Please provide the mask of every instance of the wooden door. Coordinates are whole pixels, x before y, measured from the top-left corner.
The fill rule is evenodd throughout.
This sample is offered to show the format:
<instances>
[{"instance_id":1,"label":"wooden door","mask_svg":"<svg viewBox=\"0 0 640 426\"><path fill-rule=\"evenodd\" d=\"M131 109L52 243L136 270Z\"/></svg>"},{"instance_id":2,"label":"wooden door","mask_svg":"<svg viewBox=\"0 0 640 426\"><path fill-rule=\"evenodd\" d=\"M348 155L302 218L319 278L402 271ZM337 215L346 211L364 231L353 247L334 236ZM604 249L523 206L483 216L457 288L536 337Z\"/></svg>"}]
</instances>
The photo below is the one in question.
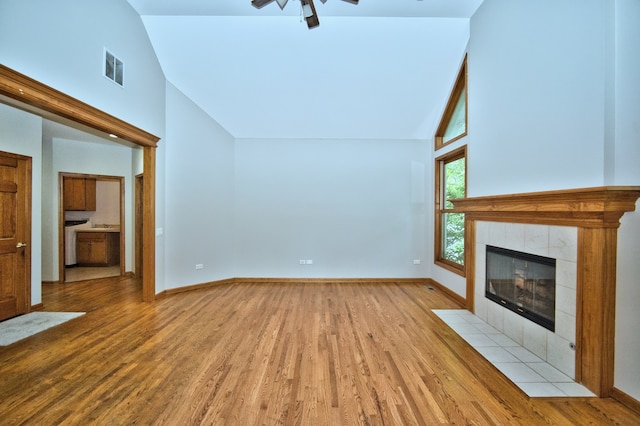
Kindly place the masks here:
<instances>
[{"instance_id":1,"label":"wooden door","mask_svg":"<svg viewBox=\"0 0 640 426\"><path fill-rule=\"evenodd\" d=\"M30 241L31 209L30 205L31 191L31 158L0 152L0 321L28 312L30 308Z\"/></svg>"}]
</instances>

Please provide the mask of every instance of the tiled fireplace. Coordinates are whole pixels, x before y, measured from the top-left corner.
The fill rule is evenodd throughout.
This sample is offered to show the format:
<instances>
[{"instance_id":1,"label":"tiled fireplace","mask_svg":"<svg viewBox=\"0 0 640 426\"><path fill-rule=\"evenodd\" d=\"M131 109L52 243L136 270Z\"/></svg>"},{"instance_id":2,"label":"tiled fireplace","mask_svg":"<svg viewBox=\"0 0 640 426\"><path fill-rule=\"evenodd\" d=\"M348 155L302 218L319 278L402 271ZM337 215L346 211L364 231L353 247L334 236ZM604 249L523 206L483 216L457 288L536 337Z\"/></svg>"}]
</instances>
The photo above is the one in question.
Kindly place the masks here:
<instances>
[{"instance_id":1,"label":"tiled fireplace","mask_svg":"<svg viewBox=\"0 0 640 426\"><path fill-rule=\"evenodd\" d=\"M465 213L466 238L465 247L465 261L467 286L465 301L467 309L523 346L600 397L610 397L613 390L617 240L617 233L623 213L635 210L636 201L640 198L640 187L635 186L589 188L480 197L452 200L456 210ZM533 323L485 298L485 262L487 244L556 259L555 328L553 332Z\"/></svg>"},{"instance_id":2,"label":"tiled fireplace","mask_svg":"<svg viewBox=\"0 0 640 426\"><path fill-rule=\"evenodd\" d=\"M480 318L504 334L568 376L575 379L576 305L577 229L573 227L479 221L476 226L475 275L475 314ZM556 259L555 331L551 331L485 297L486 265L486 246L493 246Z\"/></svg>"}]
</instances>

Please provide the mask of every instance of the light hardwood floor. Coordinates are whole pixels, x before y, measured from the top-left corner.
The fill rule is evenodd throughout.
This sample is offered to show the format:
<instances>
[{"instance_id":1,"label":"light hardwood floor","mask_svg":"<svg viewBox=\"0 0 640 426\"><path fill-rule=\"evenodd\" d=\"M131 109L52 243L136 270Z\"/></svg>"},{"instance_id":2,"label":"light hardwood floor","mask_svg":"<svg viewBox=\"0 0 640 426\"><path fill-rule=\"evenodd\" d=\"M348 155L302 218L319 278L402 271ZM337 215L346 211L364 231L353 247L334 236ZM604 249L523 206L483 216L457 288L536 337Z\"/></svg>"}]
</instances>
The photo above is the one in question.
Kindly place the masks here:
<instances>
[{"instance_id":1,"label":"light hardwood floor","mask_svg":"<svg viewBox=\"0 0 640 426\"><path fill-rule=\"evenodd\" d=\"M430 309L460 308L439 291L429 291L422 285L401 283L255 283L229 284L173 295L149 304L141 303L141 285L134 279L118 278L43 287L43 301L46 310L87 311L86 315L0 350L0 425L96 424L101 425L159 424L170 425L207 424L232 425L355 425L518 424L526 425L639 424L640 416L611 399L529 399L434 315Z\"/></svg>"},{"instance_id":2,"label":"light hardwood floor","mask_svg":"<svg viewBox=\"0 0 640 426\"><path fill-rule=\"evenodd\" d=\"M115 277L120 275L120 266L108 266L104 267L78 267L66 268L65 273L65 281L67 283L100 278Z\"/></svg>"}]
</instances>

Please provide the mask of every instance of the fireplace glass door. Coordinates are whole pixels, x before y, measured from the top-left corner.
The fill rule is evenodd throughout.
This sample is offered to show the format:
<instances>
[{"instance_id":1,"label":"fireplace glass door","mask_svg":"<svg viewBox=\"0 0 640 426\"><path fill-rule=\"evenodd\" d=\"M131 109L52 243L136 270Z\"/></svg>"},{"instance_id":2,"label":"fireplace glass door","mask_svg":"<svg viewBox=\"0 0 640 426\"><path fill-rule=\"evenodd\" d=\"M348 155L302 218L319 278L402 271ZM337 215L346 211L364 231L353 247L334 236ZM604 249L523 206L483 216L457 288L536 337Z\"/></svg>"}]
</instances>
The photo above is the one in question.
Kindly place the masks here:
<instances>
[{"instance_id":1,"label":"fireplace glass door","mask_svg":"<svg viewBox=\"0 0 640 426\"><path fill-rule=\"evenodd\" d=\"M554 259L487 245L486 268L486 297L512 311L552 331L555 327L555 277L556 261Z\"/></svg>"}]
</instances>

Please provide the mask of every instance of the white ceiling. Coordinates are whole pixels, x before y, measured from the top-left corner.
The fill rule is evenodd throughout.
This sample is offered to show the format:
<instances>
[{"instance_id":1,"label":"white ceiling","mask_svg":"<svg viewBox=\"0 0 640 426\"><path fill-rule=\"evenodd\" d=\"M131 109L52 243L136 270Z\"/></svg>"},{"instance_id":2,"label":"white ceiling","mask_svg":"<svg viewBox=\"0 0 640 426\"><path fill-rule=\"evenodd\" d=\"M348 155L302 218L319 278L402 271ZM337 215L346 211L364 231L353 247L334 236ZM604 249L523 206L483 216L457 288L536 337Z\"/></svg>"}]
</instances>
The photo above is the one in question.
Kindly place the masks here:
<instances>
[{"instance_id":1,"label":"white ceiling","mask_svg":"<svg viewBox=\"0 0 640 426\"><path fill-rule=\"evenodd\" d=\"M315 0L314 3L320 17L325 16L385 17L446 17L469 18L483 0L361 0L357 6L341 0L328 0L324 4L319 0ZM253 7L250 0L127 0L141 15L162 15L173 16L180 15L203 16L267 16L300 15L300 4L298 0L290 0L283 11L275 1L260 9Z\"/></svg>"},{"instance_id":2,"label":"white ceiling","mask_svg":"<svg viewBox=\"0 0 640 426\"><path fill-rule=\"evenodd\" d=\"M300 17L299 0L291 0L282 12L275 1L259 10L251 6L250 0L128 0L141 16L167 79L237 138L313 138L398 139L431 138L464 53L468 37L468 20L483 0L362 0L358 6L339 0L315 1L321 25L310 31Z\"/></svg>"}]
</instances>

